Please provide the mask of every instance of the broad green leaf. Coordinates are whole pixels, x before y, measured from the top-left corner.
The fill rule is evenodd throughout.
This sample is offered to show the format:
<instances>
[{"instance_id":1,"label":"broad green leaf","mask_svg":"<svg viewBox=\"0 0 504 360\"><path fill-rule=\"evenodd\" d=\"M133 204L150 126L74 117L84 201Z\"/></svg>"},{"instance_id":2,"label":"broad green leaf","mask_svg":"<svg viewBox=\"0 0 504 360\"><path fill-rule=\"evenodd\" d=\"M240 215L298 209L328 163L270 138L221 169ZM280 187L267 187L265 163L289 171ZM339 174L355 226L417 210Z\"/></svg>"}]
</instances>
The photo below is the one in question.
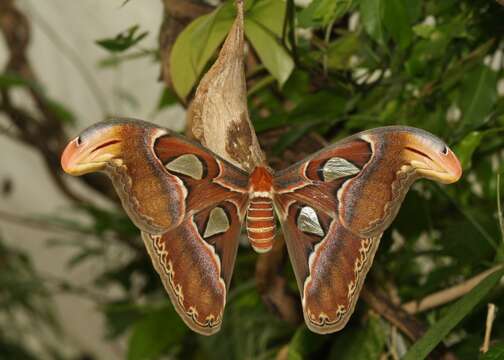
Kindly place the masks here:
<instances>
[{"instance_id":1,"label":"broad green leaf","mask_svg":"<svg viewBox=\"0 0 504 360\"><path fill-rule=\"evenodd\" d=\"M113 38L108 38L104 39L96 40L96 44L113 53L122 52L137 44L144 38L148 35L148 31L138 33L139 25L135 25L120 33Z\"/></svg>"},{"instance_id":2,"label":"broad green leaf","mask_svg":"<svg viewBox=\"0 0 504 360\"><path fill-rule=\"evenodd\" d=\"M292 59L273 32L265 28L253 19L245 19L245 33L258 55L264 65L275 78L281 86L284 84L294 69L294 63Z\"/></svg>"},{"instance_id":3,"label":"broad green leaf","mask_svg":"<svg viewBox=\"0 0 504 360\"><path fill-rule=\"evenodd\" d=\"M255 1L246 2L252 5L246 9L245 18L253 21L274 33L277 37L281 37L283 32L284 21L286 13L286 0L257 0Z\"/></svg>"},{"instance_id":4,"label":"broad green leaf","mask_svg":"<svg viewBox=\"0 0 504 360\"><path fill-rule=\"evenodd\" d=\"M354 5L354 0L319 0L320 4L316 10L314 14L316 18L322 18L322 24L326 26L332 22L338 19L348 12Z\"/></svg>"},{"instance_id":5,"label":"broad green leaf","mask_svg":"<svg viewBox=\"0 0 504 360\"><path fill-rule=\"evenodd\" d=\"M406 48L411 42L413 33L409 21L409 17L406 6L405 0L388 0L385 2L384 21L385 27L390 35L401 48Z\"/></svg>"},{"instance_id":6,"label":"broad green leaf","mask_svg":"<svg viewBox=\"0 0 504 360\"><path fill-rule=\"evenodd\" d=\"M385 1L387 0L361 0L360 5L360 10L362 22L365 29L368 34L376 41L381 44L384 44L385 40L385 27L384 23Z\"/></svg>"},{"instance_id":7,"label":"broad green leaf","mask_svg":"<svg viewBox=\"0 0 504 360\"><path fill-rule=\"evenodd\" d=\"M280 42L280 38L282 34L286 8L286 2L282 0L257 0L247 11L245 21L245 33L248 39L256 51L263 64L267 69L275 78L281 86L285 83L293 70L294 64L290 56Z\"/></svg>"},{"instance_id":8,"label":"broad green leaf","mask_svg":"<svg viewBox=\"0 0 504 360\"><path fill-rule=\"evenodd\" d=\"M195 20L180 34L175 43L170 58L170 72L175 91L183 99L187 96L196 83L206 65L219 45L225 38L234 20L235 12L232 1L227 3L210 13ZM256 50L262 62L279 83L283 84L290 74L294 66L292 60L285 49L280 45L279 38L282 32L283 22L285 14L285 1L257 0L248 4L245 16L245 33Z\"/></svg>"},{"instance_id":9,"label":"broad green leaf","mask_svg":"<svg viewBox=\"0 0 504 360\"><path fill-rule=\"evenodd\" d=\"M387 339L387 333L381 323L379 318L375 315L370 315L370 316L367 322L358 328L352 328L339 335L333 343L329 359L340 360L362 360L379 359Z\"/></svg>"},{"instance_id":10,"label":"broad green leaf","mask_svg":"<svg viewBox=\"0 0 504 360\"><path fill-rule=\"evenodd\" d=\"M349 64L351 56L357 53L361 45L358 36L354 33L349 33L349 34L342 36L335 41L330 44L327 50L327 65L330 69L341 70L350 68L350 64Z\"/></svg>"},{"instance_id":11,"label":"broad green leaf","mask_svg":"<svg viewBox=\"0 0 504 360\"><path fill-rule=\"evenodd\" d=\"M480 65L464 77L462 87L462 91L459 103L461 104L462 116L462 122L461 127L465 127L474 129L482 125L490 113L497 100L497 73L493 71L488 67L484 65Z\"/></svg>"},{"instance_id":12,"label":"broad green leaf","mask_svg":"<svg viewBox=\"0 0 504 360\"><path fill-rule=\"evenodd\" d=\"M307 7L297 13L297 25L301 28L307 28L316 27L320 25L317 21L314 20L314 16L315 8L313 5L313 1Z\"/></svg>"},{"instance_id":13,"label":"broad green leaf","mask_svg":"<svg viewBox=\"0 0 504 360\"><path fill-rule=\"evenodd\" d=\"M404 360L413 360L424 359L459 323L465 317L475 308L500 280L504 274L504 268L494 272L489 275L467 294L450 307L446 314L440 320L430 327L423 337L412 346L404 357Z\"/></svg>"},{"instance_id":14,"label":"broad green leaf","mask_svg":"<svg viewBox=\"0 0 504 360\"><path fill-rule=\"evenodd\" d=\"M176 93L184 100L195 84L210 59L219 45L225 38L234 20L233 4L229 2L210 13L200 17L187 26L177 38L170 55L170 73Z\"/></svg>"},{"instance_id":15,"label":"broad green leaf","mask_svg":"<svg viewBox=\"0 0 504 360\"><path fill-rule=\"evenodd\" d=\"M499 360L504 359L504 343L500 342L490 347L489 351L483 355L480 359L481 360Z\"/></svg>"},{"instance_id":16,"label":"broad green leaf","mask_svg":"<svg viewBox=\"0 0 504 360\"><path fill-rule=\"evenodd\" d=\"M160 354L171 346L178 345L185 334L189 331L186 325L181 321L179 317L170 305L150 312L134 325L128 343L128 360L134 360L153 359L159 357Z\"/></svg>"},{"instance_id":17,"label":"broad green leaf","mask_svg":"<svg viewBox=\"0 0 504 360\"><path fill-rule=\"evenodd\" d=\"M454 150L460 161L463 169L466 170L471 167L471 162L472 156L474 152L479 146L484 136L484 133L476 131L473 131L464 137L456 146Z\"/></svg>"},{"instance_id":18,"label":"broad green leaf","mask_svg":"<svg viewBox=\"0 0 504 360\"><path fill-rule=\"evenodd\" d=\"M298 16L304 27L315 26L326 26L339 18L351 10L354 5L354 0L313 0L305 9L304 8Z\"/></svg>"}]
</instances>

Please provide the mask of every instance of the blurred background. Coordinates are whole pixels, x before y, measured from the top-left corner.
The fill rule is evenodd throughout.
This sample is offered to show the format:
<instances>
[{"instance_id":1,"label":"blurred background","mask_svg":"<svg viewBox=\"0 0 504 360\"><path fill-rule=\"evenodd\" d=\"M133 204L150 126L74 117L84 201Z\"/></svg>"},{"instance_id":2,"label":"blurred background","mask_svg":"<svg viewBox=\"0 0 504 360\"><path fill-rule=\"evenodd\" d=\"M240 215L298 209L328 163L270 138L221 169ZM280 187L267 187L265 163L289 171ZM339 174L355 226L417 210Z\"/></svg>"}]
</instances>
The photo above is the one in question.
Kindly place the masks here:
<instances>
[{"instance_id":1,"label":"blurred background","mask_svg":"<svg viewBox=\"0 0 504 360\"><path fill-rule=\"evenodd\" d=\"M260 258L242 241L221 333L208 338L191 333L176 315L145 252L138 233L123 212L106 177L97 175L71 179L59 169L59 156L65 144L87 126L110 116L125 116L148 120L184 133L185 112L199 80L216 58L217 51L235 16L233 2L174 0L83 0L0 0L0 63L3 68L0 79L0 359L37 359L278 358L379 359L421 358L429 352L432 358L474 359L504 352L504 321L498 312L491 332L486 324L488 302L504 307L504 291L499 270L481 282L490 269L497 270L504 260L504 229L500 203L500 175L504 135L504 7L495 1L373 0L246 0L246 72L250 116L271 166L279 170L334 141L366 128L401 123L426 129L446 140L461 159L466 174L458 184L444 187L423 180L412 188L396 221L385 234L356 311L345 331L327 336L311 334L301 322L296 284L284 253L273 259ZM436 293L442 299L421 310L404 305ZM479 352L488 332L489 355ZM451 298L445 290L455 289Z\"/></svg>"}]
</instances>

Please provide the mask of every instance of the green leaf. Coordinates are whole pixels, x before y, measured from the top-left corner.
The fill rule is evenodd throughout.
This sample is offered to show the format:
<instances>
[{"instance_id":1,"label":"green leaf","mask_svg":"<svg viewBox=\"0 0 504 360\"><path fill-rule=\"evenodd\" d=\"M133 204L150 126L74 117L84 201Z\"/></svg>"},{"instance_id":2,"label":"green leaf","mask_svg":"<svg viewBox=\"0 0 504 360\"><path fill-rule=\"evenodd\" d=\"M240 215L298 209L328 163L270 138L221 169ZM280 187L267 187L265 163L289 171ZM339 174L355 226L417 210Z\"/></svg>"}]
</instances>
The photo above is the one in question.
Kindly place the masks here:
<instances>
[{"instance_id":1,"label":"green leaf","mask_svg":"<svg viewBox=\"0 0 504 360\"><path fill-rule=\"evenodd\" d=\"M46 103L48 107L56 116L58 120L64 123L72 125L76 123L76 118L72 111L69 110L66 106L61 103L51 99L47 98L46 99Z\"/></svg>"},{"instance_id":2,"label":"green leaf","mask_svg":"<svg viewBox=\"0 0 504 360\"><path fill-rule=\"evenodd\" d=\"M349 63L351 56L357 53L361 45L358 36L354 33L350 33L340 37L335 41L330 44L327 50L327 64L328 68L338 70L342 70L351 68Z\"/></svg>"},{"instance_id":3,"label":"green leaf","mask_svg":"<svg viewBox=\"0 0 504 360\"><path fill-rule=\"evenodd\" d=\"M308 6L299 12L297 12L297 25L301 28L307 28L316 27L320 25L319 23L314 20L314 16L315 8L312 1Z\"/></svg>"},{"instance_id":4,"label":"green leaf","mask_svg":"<svg viewBox=\"0 0 504 360\"><path fill-rule=\"evenodd\" d=\"M490 348L488 352L483 355L480 359L481 360L500 360L504 358L504 343L500 342L500 343L494 345Z\"/></svg>"},{"instance_id":5,"label":"green leaf","mask_svg":"<svg viewBox=\"0 0 504 360\"><path fill-rule=\"evenodd\" d=\"M370 315L370 316L367 322L357 328L352 328L338 336L331 349L330 359L347 360L358 360L379 359L387 339L387 333L381 323L379 318L375 315Z\"/></svg>"},{"instance_id":6,"label":"green leaf","mask_svg":"<svg viewBox=\"0 0 504 360\"><path fill-rule=\"evenodd\" d=\"M140 360L157 358L160 354L171 346L174 346L180 343L183 337L188 331L187 326L182 322L177 314L173 309L171 305L150 312L134 325L128 344L128 360Z\"/></svg>"},{"instance_id":7,"label":"green leaf","mask_svg":"<svg viewBox=\"0 0 504 360\"><path fill-rule=\"evenodd\" d=\"M7 72L0 75L0 89L8 89L14 87L26 87L31 89L39 94L44 99L46 104L48 108L58 120L64 123L71 124L75 124L76 118L72 111L69 110L66 106L59 102L47 97L44 88L39 84L33 81L28 80L17 74Z\"/></svg>"},{"instance_id":8,"label":"green leaf","mask_svg":"<svg viewBox=\"0 0 504 360\"><path fill-rule=\"evenodd\" d=\"M234 20L233 3L229 2L224 5L217 8L209 14L200 17L196 19L184 29L175 42L170 57L170 74L174 85L174 89L181 99L185 99L195 84L210 59L219 45L225 38Z\"/></svg>"},{"instance_id":9,"label":"green leaf","mask_svg":"<svg viewBox=\"0 0 504 360\"><path fill-rule=\"evenodd\" d=\"M74 268L78 265L82 263L84 261L89 259L90 258L103 255L103 248L85 248L79 252L72 256L67 262L67 267L70 269Z\"/></svg>"},{"instance_id":10,"label":"green leaf","mask_svg":"<svg viewBox=\"0 0 504 360\"><path fill-rule=\"evenodd\" d=\"M301 325L298 329L292 338L289 344L288 349L288 360L299 360L308 359L310 354L314 353L330 340L330 338L326 336L322 336L314 333L309 330L305 325Z\"/></svg>"},{"instance_id":11,"label":"green leaf","mask_svg":"<svg viewBox=\"0 0 504 360\"><path fill-rule=\"evenodd\" d=\"M108 38L96 40L96 44L113 53L121 52L125 51L133 46L137 44L144 38L148 35L148 31L137 33L139 29L139 25L135 25L118 34L113 38Z\"/></svg>"},{"instance_id":12,"label":"green leaf","mask_svg":"<svg viewBox=\"0 0 504 360\"><path fill-rule=\"evenodd\" d=\"M258 0L247 2L252 5L246 9L245 19L252 20L272 32L279 38L283 35L283 29L286 11L286 2L283 0Z\"/></svg>"},{"instance_id":13,"label":"green leaf","mask_svg":"<svg viewBox=\"0 0 504 360\"><path fill-rule=\"evenodd\" d=\"M113 53L106 57L98 61L98 66L101 68L113 68L119 65L127 62L136 60L148 57L154 62L158 61L158 56L159 54L157 49L151 49L147 50L143 49L136 52L133 52L122 54Z\"/></svg>"},{"instance_id":14,"label":"green leaf","mask_svg":"<svg viewBox=\"0 0 504 360\"><path fill-rule=\"evenodd\" d=\"M17 74L13 73L5 72L7 73L0 74L0 89L7 89L11 87L27 87L34 88L36 91L43 92L43 90L40 85L32 81L28 80Z\"/></svg>"},{"instance_id":15,"label":"green leaf","mask_svg":"<svg viewBox=\"0 0 504 360\"><path fill-rule=\"evenodd\" d=\"M418 21L422 14L422 9L424 5L424 1L422 0L408 0L407 3L406 9L408 13L408 16L410 23L415 23Z\"/></svg>"},{"instance_id":16,"label":"green leaf","mask_svg":"<svg viewBox=\"0 0 504 360\"><path fill-rule=\"evenodd\" d=\"M272 74L281 86L284 84L294 69L294 63L287 51L280 43L285 15L286 7L285 1L271 0L259 0L247 11L245 21L245 33L258 55L266 69Z\"/></svg>"},{"instance_id":17,"label":"green leaf","mask_svg":"<svg viewBox=\"0 0 504 360\"><path fill-rule=\"evenodd\" d=\"M323 123L332 123L339 120L339 116L343 113L347 104L346 99L327 91L322 91L315 94L305 94L302 100L295 109L289 112L280 114L273 114L269 117L264 119L255 119L254 126L257 132L261 132L270 129L288 125L296 125L301 132L301 136L303 133L298 127L304 127L304 132L311 127ZM284 138L292 138L288 131ZM277 144L277 150L279 151L284 147Z\"/></svg>"},{"instance_id":18,"label":"green leaf","mask_svg":"<svg viewBox=\"0 0 504 360\"><path fill-rule=\"evenodd\" d=\"M399 47L404 49L411 43L413 32L409 20L408 14L404 0L387 0L385 3L385 8L383 20L387 30L390 35L399 46Z\"/></svg>"},{"instance_id":19,"label":"green leaf","mask_svg":"<svg viewBox=\"0 0 504 360\"><path fill-rule=\"evenodd\" d=\"M214 52L226 36L234 20L235 13L232 1L228 2L214 11L195 20L180 34L175 43L170 58L170 72L176 93L182 98L186 97L194 86ZM259 0L254 2L250 2L246 12L245 25L245 32L261 60L270 73L274 76L281 85L286 81L293 69L294 65L292 60L279 41L282 31L286 5L284 1L268 0Z\"/></svg>"},{"instance_id":20,"label":"green leaf","mask_svg":"<svg viewBox=\"0 0 504 360\"><path fill-rule=\"evenodd\" d=\"M353 8L354 4L354 0L320 0L320 6L316 9L315 14L315 18L322 18L322 25L326 26L338 19L344 15Z\"/></svg>"},{"instance_id":21,"label":"green leaf","mask_svg":"<svg viewBox=\"0 0 504 360\"><path fill-rule=\"evenodd\" d=\"M384 13L385 11L385 0L361 0L360 5L360 10L362 22L365 29L368 34L376 41L381 44L384 44L386 39L385 36Z\"/></svg>"},{"instance_id":22,"label":"green leaf","mask_svg":"<svg viewBox=\"0 0 504 360\"><path fill-rule=\"evenodd\" d=\"M112 339L116 338L123 333L142 318L142 308L139 306L126 301L115 301L117 302L107 303L102 309L107 321L107 338Z\"/></svg>"},{"instance_id":23,"label":"green leaf","mask_svg":"<svg viewBox=\"0 0 504 360\"><path fill-rule=\"evenodd\" d=\"M464 76L462 87L462 91L459 103L461 103L462 117L461 127L468 127L474 129L482 125L490 113L497 100L497 73L491 70L488 66L481 65Z\"/></svg>"},{"instance_id":24,"label":"green leaf","mask_svg":"<svg viewBox=\"0 0 504 360\"><path fill-rule=\"evenodd\" d=\"M454 304L450 306L445 316L429 328L425 335L411 347L405 356L403 360L411 360L424 359L459 323L466 316L475 308L500 280L504 274L504 268L494 272L489 275L467 294L461 299Z\"/></svg>"},{"instance_id":25,"label":"green leaf","mask_svg":"<svg viewBox=\"0 0 504 360\"><path fill-rule=\"evenodd\" d=\"M273 32L265 28L259 23L252 19L245 19L245 33L247 37L256 51L261 61L268 70L275 78L281 86L286 82L294 68L294 63L292 59L285 49L280 43Z\"/></svg>"},{"instance_id":26,"label":"green leaf","mask_svg":"<svg viewBox=\"0 0 504 360\"><path fill-rule=\"evenodd\" d=\"M413 28L413 32L420 37L425 39L429 39L436 29L436 27L432 25L423 23L422 23L415 25Z\"/></svg>"},{"instance_id":27,"label":"green leaf","mask_svg":"<svg viewBox=\"0 0 504 360\"><path fill-rule=\"evenodd\" d=\"M162 92L158 101L157 108L156 108L158 111L166 107L168 107L178 103L178 98L177 100L176 94L173 93L172 89L165 87Z\"/></svg>"},{"instance_id":28,"label":"green leaf","mask_svg":"<svg viewBox=\"0 0 504 360\"><path fill-rule=\"evenodd\" d=\"M300 12L299 17L300 20L305 27L316 26L326 26L346 14L354 5L354 0L314 0L304 9Z\"/></svg>"},{"instance_id":29,"label":"green leaf","mask_svg":"<svg viewBox=\"0 0 504 360\"><path fill-rule=\"evenodd\" d=\"M484 136L484 133L476 131L473 131L464 137L456 146L454 150L461 163L463 169L466 170L471 167L471 162L474 151L479 147Z\"/></svg>"},{"instance_id":30,"label":"green leaf","mask_svg":"<svg viewBox=\"0 0 504 360\"><path fill-rule=\"evenodd\" d=\"M313 124L303 124L294 127L280 137L277 141L275 145L272 150L273 153L277 155L281 154L285 149L293 144L306 134L313 126Z\"/></svg>"}]
</instances>

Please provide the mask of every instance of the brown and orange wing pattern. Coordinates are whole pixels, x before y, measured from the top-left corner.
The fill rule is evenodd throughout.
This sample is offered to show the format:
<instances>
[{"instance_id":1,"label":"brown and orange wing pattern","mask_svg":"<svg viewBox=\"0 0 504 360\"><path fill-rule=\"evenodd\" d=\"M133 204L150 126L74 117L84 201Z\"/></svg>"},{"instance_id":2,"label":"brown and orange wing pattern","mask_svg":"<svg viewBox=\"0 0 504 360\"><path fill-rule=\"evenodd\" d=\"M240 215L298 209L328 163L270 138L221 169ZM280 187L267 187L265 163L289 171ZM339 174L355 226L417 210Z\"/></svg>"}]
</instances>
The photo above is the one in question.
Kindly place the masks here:
<instances>
[{"instance_id":1,"label":"brown and orange wing pattern","mask_svg":"<svg viewBox=\"0 0 504 360\"><path fill-rule=\"evenodd\" d=\"M178 313L191 329L205 335L213 334L220 328L227 290L231 279L238 243L237 239L245 216L248 199L248 175L201 146L169 131L144 122L133 120L119 120L100 123L86 130L68 145L62 156L62 168L70 174L79 175L99 170L110 176L125 209L134 223L142 230L142 236L153 263Z\"/></svg>"},{"instance_id":2,"label":"brown and orange wing pattern","mask_svg":"<svg viewBox=\"0 0 504 360\"><path fill-rule=\"evenodd\" d=\"M366 275L370 267L383 232L392 222L409 187L416 179L423 177L447 183L456 181L461 176L460 163L444 143L432 135L418 129L402 127L385 127L358 134L326 148L304 161L276 174L274 181L275 194L274 199L301 294L305 320L311 330L318 333L328 333L337 331L344 327L353 311Z\"/></svg>"},{"instance_id":3,"label":"brown and orange wing pattern","mask_svg":"<svg viewBox=\"0 0 504 360\"><path fill-rule=\"evenodd\" d=\"M155 268L158 272L176 310L187 325L196 332L205 335L211 335L220 329L226 300L226 296L234 266L242 220L234 204L226 201L211 208L190 216L178 227L162 235L153 235L143 232L142 236Z\"/></svg>"}]
</instances>

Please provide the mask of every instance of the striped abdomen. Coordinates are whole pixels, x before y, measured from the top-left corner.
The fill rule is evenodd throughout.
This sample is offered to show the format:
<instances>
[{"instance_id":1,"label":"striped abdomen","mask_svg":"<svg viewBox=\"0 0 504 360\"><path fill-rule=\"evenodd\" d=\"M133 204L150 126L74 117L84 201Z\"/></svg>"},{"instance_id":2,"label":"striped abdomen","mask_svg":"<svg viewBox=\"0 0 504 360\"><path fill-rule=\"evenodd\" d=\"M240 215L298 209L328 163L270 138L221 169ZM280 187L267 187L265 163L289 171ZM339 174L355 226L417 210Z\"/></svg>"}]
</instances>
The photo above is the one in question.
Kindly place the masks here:
<instances>
[{"instance_id":1,"label":"striped abdomen","mask_svg":"<svg viewBox=\"0 0 504 360\"><path fill-rule=\"evenodd\" d=\"M272 247L273 241L276 231L276 225L274 215L272 199L265 197L255 197L250 200L247 211L247 218L246 223L248 238L254 250L259 253L263 253L269 251Z\"/></svg>"}]
</instances>

